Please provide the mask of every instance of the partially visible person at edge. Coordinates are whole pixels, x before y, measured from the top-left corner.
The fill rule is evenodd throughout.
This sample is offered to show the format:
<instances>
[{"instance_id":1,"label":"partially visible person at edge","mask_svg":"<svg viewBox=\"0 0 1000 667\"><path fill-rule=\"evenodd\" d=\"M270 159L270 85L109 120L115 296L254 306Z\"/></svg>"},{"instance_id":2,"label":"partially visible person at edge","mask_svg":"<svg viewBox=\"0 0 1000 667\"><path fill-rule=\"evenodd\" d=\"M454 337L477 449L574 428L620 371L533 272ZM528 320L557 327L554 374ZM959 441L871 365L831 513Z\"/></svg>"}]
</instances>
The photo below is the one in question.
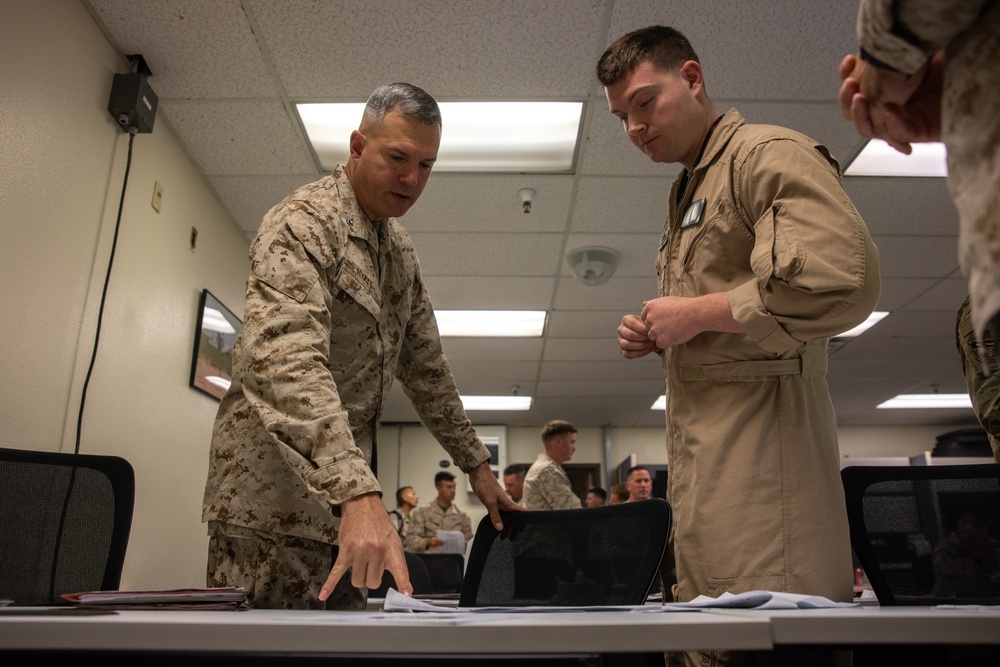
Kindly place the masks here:
<instances>
[{"instance_id":1,"label":"partially visible person at edge","mask_svg":"<svg viewBox=\"0 0 1000 667\"><path fill-rule=\"evenodd\" d=\"M998 356L996 341L992 329L987 328L982 342L977 340L973 329L971 313L971 297L967 297L960 306L956 322L956 341L962 364L967 386L976 416L986 432L996 462L1000 464L1000 372L986 373L986 367L997 368Z\"/></svg>"},{"instance_id":2,"label":"partially visible person at edge","mask_svg":"<svg viewBox=\"0 0 1000 667\"><path fill-rule=\"evenodd\" d=\"M251 607L301 609L364 609L366 589L379 587L384 569L391 572L401 593L411 592L401 541L380 499L382 491L376 478L376 430L382 406L395 378L399 380L424 424L464 473L498 529L501 525L499 511L516 509L491 472L488 453L467 417L441 347L438 330L410 237L395 218L406 213L421 195L437 158L442 129L439 105L425 91L409 83L383 85L368 99L359 128L350 134L348 162L323 179L298 189L266 214L251 247L244 325L236 341L233 382L221 403L213 434L202 518L209 526L208 586L243 586Z\"/></svg>"},{"instance_id":3,"label":"partially visible person at edge","mask_svg":"<svg viewBox=\"0 0 1000 667\"><path fill-rule=\"evenodd\" d=\"M1000 336L1000 124L1000 0L861 0L857 18L858 54L845 56L838 69L843 81L838 96L842 117L853 122L861 136L880 138L907 155L915 142L943 141L947 150L948 188L959 215L959 261L969 283L973 327L978 340ZM987 373L1000 372L995 359L988 362Z\"/></svg>"},{"instance_id":4,"label":"partially visible person at edge","mask_svg":"<svg viewBox=\"0 0 1000 667\"><path fill-rule=\"evenodd\" d=\"M659 294L644 303L639 313L624 316L618 330L620 349L626 360L661 353L666 383L667 454L677 580L671 597L679 601L758 589L818 595L841 601L852 600L851 555L843 489L840 478L836 420L826 381L827 339L862 323L873 310L879 295L878 257L865 224L843 190L839 165L826 148L800 133L780 127L747 124L736 108L723 113L710 101L700 60L686 38L673 28L653 26L619 37L602 56L596 69L614 116L620 121L628 139L653 162L683 166L668 195L669 209L656 258ZM740 655L717 651L669 657L690 664L740 664Z\"/></svg>"},{"instance_id":5,"label":"partially visible person at edge","mask_svg":"<svg viewBox=\"0 0 1000 667\"><path fill-rule=\"evenodd\" d=\"M623 482L619 484L616 484L611 487L608 502L611 505L628 502L629 494L627 487Z\"/></svg>"}]
</instances>

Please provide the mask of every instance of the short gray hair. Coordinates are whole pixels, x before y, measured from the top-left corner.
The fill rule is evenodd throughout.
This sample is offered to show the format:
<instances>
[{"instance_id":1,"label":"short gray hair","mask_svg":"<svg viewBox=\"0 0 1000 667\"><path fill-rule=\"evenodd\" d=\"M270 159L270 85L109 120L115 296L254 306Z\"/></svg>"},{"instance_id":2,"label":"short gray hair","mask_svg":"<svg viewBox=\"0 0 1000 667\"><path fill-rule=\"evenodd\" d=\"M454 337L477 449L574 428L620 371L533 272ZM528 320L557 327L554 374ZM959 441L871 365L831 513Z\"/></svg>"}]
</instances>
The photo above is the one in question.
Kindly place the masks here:
<instances>
[{"instance_id":1,"label":"short gray hair","mask_svg":"<svg viewBox=\"0 0 1000 667\"><path fill-rule=\"evenodd\" d=\"M422 89L409 83L401 83L397 82L384 85L375 90L368 99L363 116L370 120L381 122L390 111L396 111L409 118L426 125L433 125L442 126L441 113L437 102L432 96Z\"/></svg>"}]
</instances>

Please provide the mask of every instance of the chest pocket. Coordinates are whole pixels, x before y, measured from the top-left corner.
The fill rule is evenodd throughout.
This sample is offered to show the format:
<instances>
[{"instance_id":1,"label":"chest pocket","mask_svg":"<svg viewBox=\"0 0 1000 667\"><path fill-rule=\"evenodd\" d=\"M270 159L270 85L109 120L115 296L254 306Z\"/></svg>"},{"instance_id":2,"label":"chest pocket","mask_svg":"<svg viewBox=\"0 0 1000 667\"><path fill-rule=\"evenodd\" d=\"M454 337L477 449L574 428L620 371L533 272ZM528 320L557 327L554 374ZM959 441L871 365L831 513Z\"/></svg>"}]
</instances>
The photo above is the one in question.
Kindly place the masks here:
<instances>
[{"instance_id":1,"label":"chest pocket","mask_svg":"<svg viewBox=\"0 0 1000 667\"><path fill-rule=\"evenodd\" d=\"M682 259L684 270L698 285L697 292L720 291L730 288L735 280L745 280L746 272L749 268L747 261L755 240L739 216L726 206L724 197L718 197L706 209L701 223L673 232L679 236L679 255Z\"/></svg>"}]
</instances>

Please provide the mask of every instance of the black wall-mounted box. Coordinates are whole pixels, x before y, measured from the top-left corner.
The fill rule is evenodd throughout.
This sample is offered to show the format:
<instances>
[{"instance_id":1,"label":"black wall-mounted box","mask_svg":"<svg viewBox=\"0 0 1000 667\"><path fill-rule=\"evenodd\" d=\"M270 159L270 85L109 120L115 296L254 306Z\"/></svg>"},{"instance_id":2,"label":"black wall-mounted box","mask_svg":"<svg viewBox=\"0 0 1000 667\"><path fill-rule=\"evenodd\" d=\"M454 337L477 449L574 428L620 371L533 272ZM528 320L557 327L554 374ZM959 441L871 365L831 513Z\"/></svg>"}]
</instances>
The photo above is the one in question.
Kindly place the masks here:
<instances>
[{"instance_id":1,"label":"black wall-mounted box","mask_svg":"<svg viewBox=\"0 0 1000 667\"><path fill-rule=\"evenodd\" d=\"M119 123L123 130L127 132L134 130L138 133L152 133L158 102L158 97L149 85L146 75L134 72L114 75L112 90L108 106L108 110Z\"/></svg>"}]
</instances>

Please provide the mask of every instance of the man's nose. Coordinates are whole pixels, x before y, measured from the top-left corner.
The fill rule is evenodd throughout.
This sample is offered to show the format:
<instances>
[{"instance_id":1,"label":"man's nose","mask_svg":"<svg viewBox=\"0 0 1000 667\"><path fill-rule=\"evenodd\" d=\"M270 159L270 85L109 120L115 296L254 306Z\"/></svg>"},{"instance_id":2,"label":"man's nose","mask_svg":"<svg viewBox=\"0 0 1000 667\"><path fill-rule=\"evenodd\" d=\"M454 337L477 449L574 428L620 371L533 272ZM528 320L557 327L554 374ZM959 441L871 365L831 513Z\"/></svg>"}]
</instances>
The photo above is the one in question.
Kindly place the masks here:
<instances>
[{"instance_id":1,"label":"man's nose","mask_svg":"<svg viewBox=\"0 0 1000 667\"><path fill-rule=\"evenodd\" d=\"M418 172L420 167L414 168L405 168L400 175L400 181L407 186L415 186L418 182L419 176Z\"/></svg>"}]
</instances>

